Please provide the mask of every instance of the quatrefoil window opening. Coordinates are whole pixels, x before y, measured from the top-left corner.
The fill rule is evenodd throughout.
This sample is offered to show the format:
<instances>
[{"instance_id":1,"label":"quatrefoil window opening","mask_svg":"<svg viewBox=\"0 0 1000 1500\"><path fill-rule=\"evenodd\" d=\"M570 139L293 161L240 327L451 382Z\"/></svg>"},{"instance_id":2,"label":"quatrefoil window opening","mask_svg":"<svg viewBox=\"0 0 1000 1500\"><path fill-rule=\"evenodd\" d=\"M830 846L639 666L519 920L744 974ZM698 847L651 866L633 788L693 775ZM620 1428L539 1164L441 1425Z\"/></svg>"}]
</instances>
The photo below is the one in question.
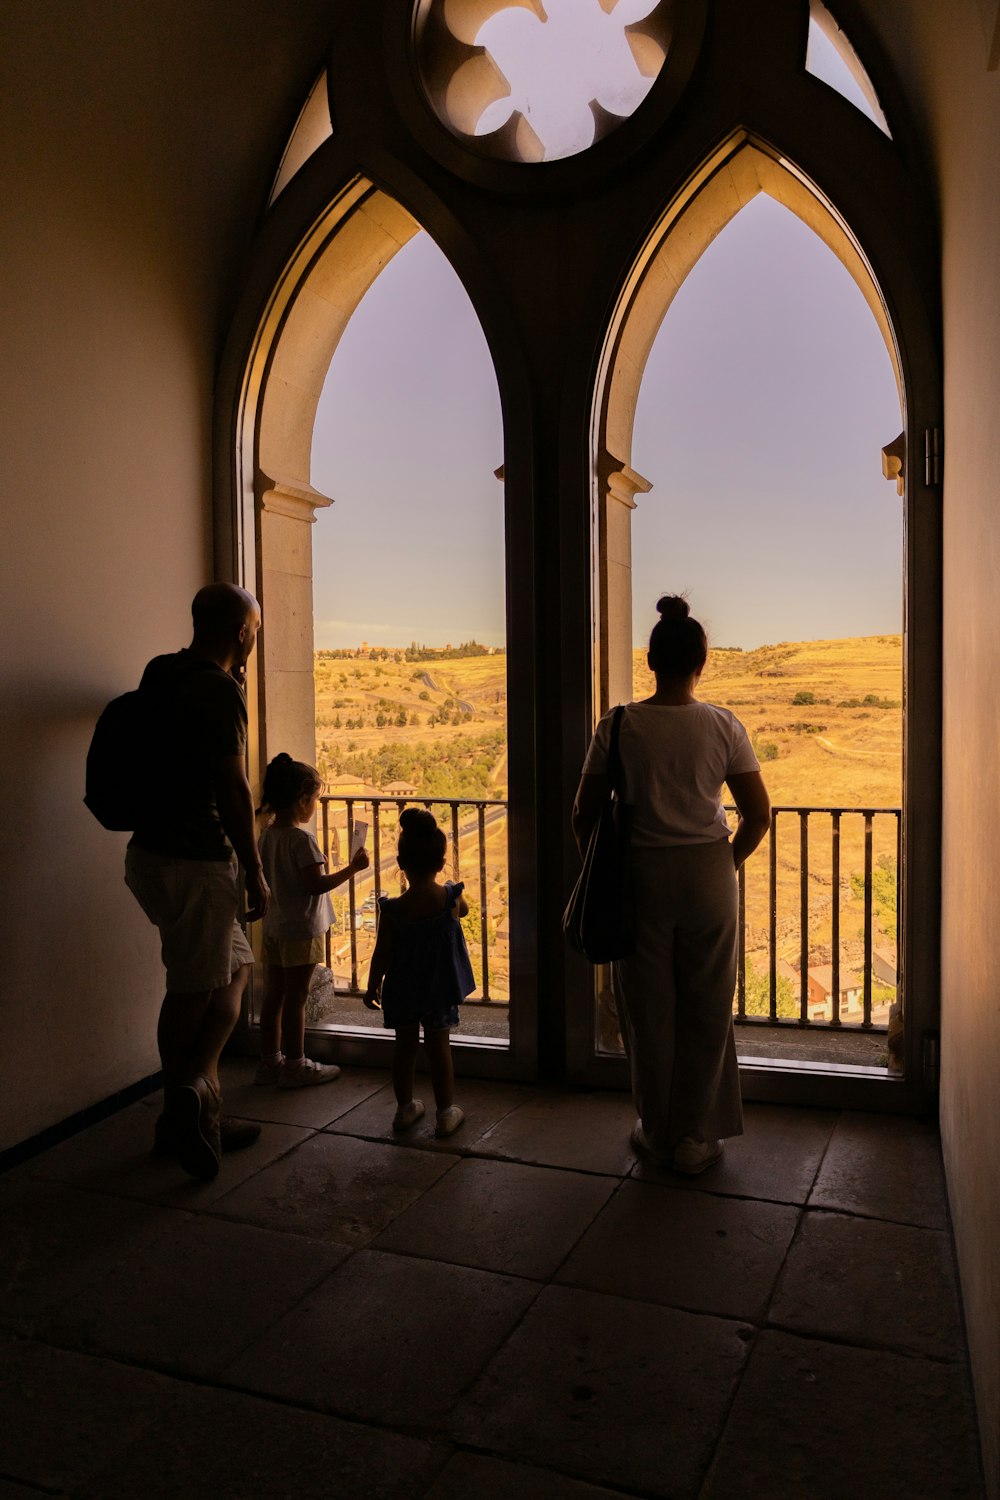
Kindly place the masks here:
<instances>
[{"instance_id":1,"label":"quatrefoil window opening","mask_svg":"<svg viewBox=\"0 0 1000 1500\"><path fill-rule=\"evenodd\" d=\"M507 0L426 0L418 14L417 48L425 89L436 112L451 131L490 155L528 162L553 161L582 152L635 112L650 90L664 62L670 39L673 0Z\"/></svg>"}]
</instances>

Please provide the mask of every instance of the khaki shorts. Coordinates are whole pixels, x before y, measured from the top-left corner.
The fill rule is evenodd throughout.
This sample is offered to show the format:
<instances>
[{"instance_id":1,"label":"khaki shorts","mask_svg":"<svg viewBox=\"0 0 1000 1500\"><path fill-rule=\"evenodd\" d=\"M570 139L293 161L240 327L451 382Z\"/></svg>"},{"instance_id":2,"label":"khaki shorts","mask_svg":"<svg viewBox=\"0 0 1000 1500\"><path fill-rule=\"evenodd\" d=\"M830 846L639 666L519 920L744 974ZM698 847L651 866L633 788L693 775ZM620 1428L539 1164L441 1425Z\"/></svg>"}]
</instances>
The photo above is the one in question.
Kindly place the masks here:
<instances>
[{"instance_id":1,"label":"khaki shorts","mask_svg":"<svg viewBox=\"0 0 1000 1500\"><path fill-rule=\"evenodd\" d=\"M166 857L130 845L126 852L125 881L149 920L159 929L168 990L177 993L201 993L225 987L241 966L254 964L253 952L238 922L239 895L237 861L206 861Z\"/></svg>"},{"instance_id":2,"label":"khaki shorts","mask_svg":"<svg viewBox=\"0 0 1000 1500\"><path fill-rule=\"evenodd\" d=\"M290 939L280 939L265 937L263 941L262 956L264 963L277 967L290 968L322 963L325 958L325 938L322 934L310 937Z\"/></svg>"}]
</instances>

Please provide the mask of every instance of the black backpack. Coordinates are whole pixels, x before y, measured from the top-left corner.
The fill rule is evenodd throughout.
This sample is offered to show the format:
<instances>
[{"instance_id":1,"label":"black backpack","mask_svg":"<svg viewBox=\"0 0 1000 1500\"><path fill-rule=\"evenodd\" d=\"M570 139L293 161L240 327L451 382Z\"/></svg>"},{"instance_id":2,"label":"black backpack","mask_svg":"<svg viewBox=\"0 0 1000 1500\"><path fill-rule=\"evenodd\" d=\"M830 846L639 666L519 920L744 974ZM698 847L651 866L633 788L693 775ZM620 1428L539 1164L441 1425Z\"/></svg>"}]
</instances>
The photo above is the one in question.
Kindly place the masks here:
<instances>
[{"instance_id":1,"label":"black backpack","mask_svg":"<svg viewBox=\"0 0 1000 1500\"><path fill-rule=\"evenodd\" d=\"M161 729L159 696L147 687L140 687L110 701L98 719L87 755L85 804L102 826L112 831L134 831L144 810L148 810L150 747L156 744Z\"/></svg>"}]
</instances>

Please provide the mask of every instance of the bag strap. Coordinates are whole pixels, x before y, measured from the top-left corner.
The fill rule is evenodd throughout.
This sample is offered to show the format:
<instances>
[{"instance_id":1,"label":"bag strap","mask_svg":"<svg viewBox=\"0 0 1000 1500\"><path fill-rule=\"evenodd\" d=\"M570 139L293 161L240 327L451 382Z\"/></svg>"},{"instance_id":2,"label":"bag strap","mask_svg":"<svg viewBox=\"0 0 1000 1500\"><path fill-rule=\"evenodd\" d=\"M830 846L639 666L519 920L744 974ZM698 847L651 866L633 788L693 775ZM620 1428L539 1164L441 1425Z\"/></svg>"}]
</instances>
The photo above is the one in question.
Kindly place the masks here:
<instances>
[{"instance_id":1,"label":"bag strap","mask_svg":"<svg viewBox=\"0 0 1000 1500\"><path fill-rule=\"evenodd\" d=\"M608 756L608 771L613 791L620 799L622 794L622 785L623 769L620 752L619 743L620 730L624 715L625 705L618 705L615 710L611 728Z\"/></svg>"}]
</instances>

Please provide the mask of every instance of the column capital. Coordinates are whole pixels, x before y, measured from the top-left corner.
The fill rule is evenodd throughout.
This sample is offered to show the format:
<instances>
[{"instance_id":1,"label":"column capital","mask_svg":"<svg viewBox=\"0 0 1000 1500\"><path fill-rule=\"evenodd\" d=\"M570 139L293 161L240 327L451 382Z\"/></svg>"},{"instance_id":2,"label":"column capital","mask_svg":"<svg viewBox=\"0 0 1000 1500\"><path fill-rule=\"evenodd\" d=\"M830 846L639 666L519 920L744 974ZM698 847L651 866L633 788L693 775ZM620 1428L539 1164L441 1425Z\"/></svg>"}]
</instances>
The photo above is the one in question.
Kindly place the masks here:
<instances>
[{"instance_id":1,"label":"column capital","mask_svg":"<svg viewBox=\"0 0 1000 1500\"><path fill-rule=\"evenodd\" d=\"M270 480L261 495L261 507L264 512L302 521L311 524L315 523L317 510L329 507L333 502L332 498L325 496L310 486Z\"/></svg>"},{"instance_id":2,"label":"column capital","mask_svg":"<svg viewBox=\"0 0 1000 1500\"><path fill-rule=\"evenodd\" d=\"M897 493L901 496L904 492L906 447L905 432L901 432L895 440L882 448L882 471L885 479L896 483Z\"/></svg>"},{"instance_id":3,"label":"column capital","mask_svg":"<svg viewBox=\"0 0 1000 1500\"><path fill-rule=\"evenodd\" d=\"M654 484L606 449L600 453L598 463L598 475L608 497L617 501L630 510L636 508L635 495L649 493Z\"/></svg>"}]
</instances>

